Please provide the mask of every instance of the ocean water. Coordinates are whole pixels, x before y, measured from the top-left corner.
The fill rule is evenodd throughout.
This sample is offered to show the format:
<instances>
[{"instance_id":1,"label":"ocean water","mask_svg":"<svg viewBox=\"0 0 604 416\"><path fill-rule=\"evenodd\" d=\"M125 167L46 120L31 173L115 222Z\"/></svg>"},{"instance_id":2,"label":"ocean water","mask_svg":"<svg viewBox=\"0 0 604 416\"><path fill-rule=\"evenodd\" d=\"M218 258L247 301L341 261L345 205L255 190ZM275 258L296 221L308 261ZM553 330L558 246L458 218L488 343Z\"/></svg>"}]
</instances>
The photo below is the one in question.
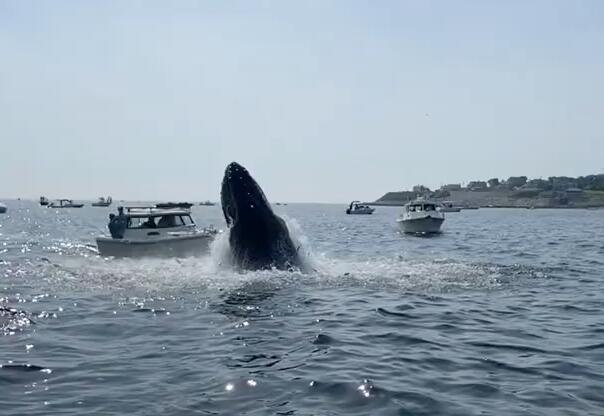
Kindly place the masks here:
<instances>
[{"instance_id":1,"label":"ocean water","mask_svg":"<svg viewBox=\"0 0 604 416\"><path fill-rule=\"evenodd\" d=\"M9 213L0 216L0 414L5 415L471 415L604 415L604 210L522 210L488 209L447 214L442 234L429 238L400 235L395 222L399 209L379 207L373 216L345 216L345 206L300 204L274 208L285 217L313 272L308 274L273 271L238 273L225 261L228 244L223 233L213 245L210 253L198 258L158 260L118 260L101 258L95 253L94 236L104 232L109 208L52 210L27 201L8 201ZM219 207L194 207L193 214L199 225L224 226Z\"/></svg>"}]
</instances>

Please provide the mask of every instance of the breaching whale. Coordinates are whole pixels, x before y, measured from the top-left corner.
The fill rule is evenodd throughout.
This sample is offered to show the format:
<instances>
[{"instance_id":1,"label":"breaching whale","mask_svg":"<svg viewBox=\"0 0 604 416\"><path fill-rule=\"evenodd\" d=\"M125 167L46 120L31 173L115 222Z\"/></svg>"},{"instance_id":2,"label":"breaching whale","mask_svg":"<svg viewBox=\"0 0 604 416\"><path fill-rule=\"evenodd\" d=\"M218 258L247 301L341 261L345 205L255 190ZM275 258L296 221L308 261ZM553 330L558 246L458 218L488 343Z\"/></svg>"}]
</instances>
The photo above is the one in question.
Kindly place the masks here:
<instances>
[{"instance_id":1,"label":"breaching whale","mask_svg":"<svg viewBox=\"0 0 604 416\"><path fill-rule=\"evenodd\" d=\"M288 229L283 219L274 213L261 188L245 168L236 162L232 162L226 167L221 190L221 201L223 213L229 229L229 242L232 255L236 265L243 269L255 270L276 268L282 270L288 270L301 267L301 262L298 253L298 249L292 240Z\"/></svg>"}]
</instances>

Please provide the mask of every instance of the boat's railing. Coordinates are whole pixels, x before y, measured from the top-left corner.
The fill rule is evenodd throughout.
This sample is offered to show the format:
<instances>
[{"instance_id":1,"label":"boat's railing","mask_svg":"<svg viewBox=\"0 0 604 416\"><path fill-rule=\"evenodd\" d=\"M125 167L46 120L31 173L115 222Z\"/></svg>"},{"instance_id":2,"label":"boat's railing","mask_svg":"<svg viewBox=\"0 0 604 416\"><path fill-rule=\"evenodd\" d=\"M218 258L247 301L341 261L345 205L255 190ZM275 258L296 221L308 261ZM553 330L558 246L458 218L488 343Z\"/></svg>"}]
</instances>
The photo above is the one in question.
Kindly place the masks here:
<instances>
[{"instance_id":1,"label":"boat's railing","mask_svg":"<svg viewBox=\"0 0 604 416\"><path fill-rule=\"evenodd\" d=\"M180 213L185 212L190 214L191 210L190 208L181 208L177 207L171 208L159 208L155 206L125 206L123 207L118 207L118 211L121 208L125 210L130 214L139 213L137 214L143 213L150 214L167 213L165 214L174 213Z\"/></svg>"}]
</instances>

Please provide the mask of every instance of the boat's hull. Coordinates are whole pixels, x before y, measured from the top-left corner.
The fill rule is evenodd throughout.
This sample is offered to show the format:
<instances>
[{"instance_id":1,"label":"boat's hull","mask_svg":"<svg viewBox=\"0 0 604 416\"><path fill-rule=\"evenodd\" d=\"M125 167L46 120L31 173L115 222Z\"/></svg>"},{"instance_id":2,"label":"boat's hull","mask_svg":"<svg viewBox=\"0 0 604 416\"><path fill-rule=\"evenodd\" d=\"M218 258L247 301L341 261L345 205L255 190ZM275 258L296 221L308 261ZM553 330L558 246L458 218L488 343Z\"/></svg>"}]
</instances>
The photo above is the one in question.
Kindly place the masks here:
<instances>
[{"instance_id":1,"label":"boat's hull","mask_svg":"<svg viewBox=\"0 0 604 416\"><path fill-rule=\"evenodd\" d=\"M85 205L83 204L62 205L55 205L51 204L47 206L50 208L81 208Z\"/></svg>"},{"instance_id":2,"label":"boat's hull","mask_svg":"<svg viewBox=\"0 0 604 416\"><path fill-rule=\"evenodd\" d=\"M111 203L92 203L91 206L96 207L107 207L111 205Z\"/></svg>"},{"instance_id":3,"label":"boat's hull","mask_svg":"<svg viewBox=\"0 0 604 416\"><path fill-rule=\"evenodd\" d=\"M5 213L7 212L7 208L4 204L0 204L0 213Z\"/></svg>"},{"instance_id":4,"label":"boat's hull","mask_svg":"<svg viewBox=\"0 0 604 416\"><path fill-rule=\"evenodd\" d=\"M401 229L405 233L419 234L432 233L439 233L443 222L444 222L444 218L441 218L428 216L428 217L409 219L398 219L397 221Z\"/></svg>"},{"instance_id":5,"label":"boat's hull","mask_svg":"<svg viewBox=\"0 0 604 416\"><path fill-rule=\"evenodd\" d=\"M371 210L347 210L346 213L350 215L371 215L376 210L372 209L369 209Z\"/></svg>"},{"instance_id":6,"label":"boat's hull","mask_svg":"<svg viewBox=\"0 0 604 416\"><path fill-rule=\"evenodd\" d=\"M208 252L210 243L214 239L214 235L201 233L195 235L172 237L146 241L142 240L138 240L114 239L110 237L97 237L96 241L98 250L100 255L106 257L189 257L202 255Z\"/></svg>"}]
</instances>

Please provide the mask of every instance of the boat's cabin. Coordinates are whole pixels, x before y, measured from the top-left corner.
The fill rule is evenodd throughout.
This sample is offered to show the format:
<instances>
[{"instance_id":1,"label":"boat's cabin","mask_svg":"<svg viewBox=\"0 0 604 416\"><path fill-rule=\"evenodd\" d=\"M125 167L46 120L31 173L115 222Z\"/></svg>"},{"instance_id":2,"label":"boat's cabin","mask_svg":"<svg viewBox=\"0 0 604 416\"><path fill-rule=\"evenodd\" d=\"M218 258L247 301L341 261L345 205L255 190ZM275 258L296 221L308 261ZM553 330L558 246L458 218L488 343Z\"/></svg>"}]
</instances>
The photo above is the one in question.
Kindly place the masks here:
<instances>
[{"instance_id":1,"label":"boat's cabin","mask_svg":"<svg viewBox=\"0 0 604 416\"><path fill-rule=\"evenodd\" d=\"M435 203L426 201L415 201L405 205L405 211L408 212L425 212L436 211L437 206Z\"/></svg>"},{"instance_id":2,"label":"boat's cabin","mask_svg":"<svg viewBox=\"0 0 604 416\"><path fill-rule=\"evenodd\" d=\"M109 229L113 238L152 238L160 236L165 236L174 235L174 233L193 232L197 229L188 209L164 209L153 207L126 207L126 213L123 207L118 207L118 215L110 214Z\"/></svg>"},{"instance_id":3,"label":"boat's cabin","mask_svg":"<svg viewBox=\"0 0 604 416\"><path fill-rule=\"evenodd\" d=\"M189 213L165 213L160 215L151 215L145 216L131 215L129 219L127 228L131 229L146 228L170 228L195 225Z\"/></svg>"},{"instance_id":4,"label":"boat's cabin","mask_svg":"<svg viewBox=\"0 0 604 416\"><path fill-rule=\"evenodd\" d=\"M360 201L352 201L350 204L350 205L349 209L355 211L355 210L364 209L369 209L369 206L361 204Z\"/></svg>"}]
</instances>

